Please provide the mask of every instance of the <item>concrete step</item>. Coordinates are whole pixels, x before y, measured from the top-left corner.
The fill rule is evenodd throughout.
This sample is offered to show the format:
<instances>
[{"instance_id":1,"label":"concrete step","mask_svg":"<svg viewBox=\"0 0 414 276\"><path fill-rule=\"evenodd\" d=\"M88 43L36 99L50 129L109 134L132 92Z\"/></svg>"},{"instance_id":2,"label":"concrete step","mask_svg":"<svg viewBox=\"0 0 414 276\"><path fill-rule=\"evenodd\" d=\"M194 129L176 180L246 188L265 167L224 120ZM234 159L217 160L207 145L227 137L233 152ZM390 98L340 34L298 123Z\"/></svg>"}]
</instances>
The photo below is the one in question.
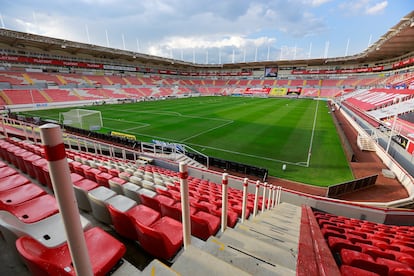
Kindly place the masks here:
<instances>
[{"instance_id":1,"label":"concrete step","mask_svg":"<svg viewBox=\"0 0 414 276\"><path fill-rule=\"evenodd\" d=\"M155 260L151 261L140 274L136 274L134 275L153 276L177 276L182 275L176 271L168 266L157 259L153 259Z\"/></svg>"},{"instance_id":2,"label":"concrete step","mask_svg":"<svg viewBox=\"0 0 414 276\"><path fill-rule=\"evenodd\" d=\"M187 156L183 154L176 154L176 158L175 161L178 162L183 162L190 166L197 168L203 169L207 169L207 167L200 163Z\"/></svg>"},{"instance_id":3,"label":"concrete step","mask_svg":"<svg viewBox=\"0 0 414 276\"><path fill-rule=\"evenodd\" d=\"M288 233L278 231L278 229L274 229L252 222L246 221L242 224L238 224L234 230L267 243L289 250L297 254L298 246L299 239L297 235L291 235Z\"/></svg>"},{"instance_id":4,"label":"concrete step","mask_svg":"<svg viewBox=\"0 0 414 276\"><path fill-rule=\"evenodd\" d=\"M290 204L282 203L270 211L265 212L258 215L248 220L255 223L260 224L262 228L267 228L280 233L288 233L289 235L293 235L297 237L299 235L302 212L300 207Z\"/></svg>"},{"instance_id":5,"label":"concrete step","mask_svg":"<svg viewBox=\"0 0 414 276\"><path fill-rule=\"evenodd\" d=\"M189 246L177 259L171 267L174 271L178 271L182 275L198 275L202 276L223 275L251 275L235 266L220 259L194 246Z\"/></svg>"},{"instance_id":6,"label":"concrete step","mask_svg":"<svg viewBox=\"0 0 414 276\"><path fill-rule=\"evenodd\" d=\"M227 229L221 236L220 238L214 237L210 237L202 249L211 254L223 260L236 266L245 271L254 275L295 275L296 263L296 254L292 254L289 250L277 247L244 234L238 232L232 229Z\"/></svg>"}]
</instances>

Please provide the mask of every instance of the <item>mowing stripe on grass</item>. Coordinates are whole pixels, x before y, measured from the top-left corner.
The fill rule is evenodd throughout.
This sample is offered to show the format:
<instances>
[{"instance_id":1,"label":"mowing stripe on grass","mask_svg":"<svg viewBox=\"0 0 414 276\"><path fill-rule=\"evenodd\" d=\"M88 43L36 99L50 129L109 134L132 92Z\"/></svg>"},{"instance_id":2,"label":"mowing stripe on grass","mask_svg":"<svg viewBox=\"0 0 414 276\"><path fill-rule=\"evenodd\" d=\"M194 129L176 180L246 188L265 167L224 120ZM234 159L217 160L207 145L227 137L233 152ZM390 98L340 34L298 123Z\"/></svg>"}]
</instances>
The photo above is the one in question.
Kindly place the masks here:
<instances>
[{"instance_id":1,"label":"mowing stripe on grass","mask_svg":"<svg viewBox=\"0 0 414 276\"><path fill-rule=\"evenodd\" d=\"M199 136L209 132L226 126L233 123L235 121L231 120L223 124L206 130L198 133L198 134L193 135L182 140L181 142L185 142L191 139Z\"/></svg>"},{"instance_id":2,"label":"mowing stripe on grass","mask_svg":"<svg viewBox=\"0 0 414 276\"><path fill-rule=\"evenodd\" d=\"M100 132L105 133L112 131L123 131L135 135L140 140L145 142L155 139L176 143L184 142L195 149L200 150L213 157L269 169L269 175L322 186L343 182L353 179L338 136L329 111L323 102L308 100L283 98L277 99L243 98L239 97L194 97L186 99L174 99L170 100L141 102L132 104L93 106L87 108L101 111L104 118L104 126ZM35 110L30 114L43 118L58 118L58 113L69 109L55 110ZM282 171L281 163L288 164L287 169Z\"/></svg>"},{"instance_id":3,"label":"mowing stripe on grass","mask_svg":"<svg viewBox=\"0 0 414 276\"><path fill-rule=\"evenodd\" d=\"M250 154L234 151L224 149L208 146L198 144L190 143L186 143L189 145L212 149L218 151L220 151L234 154L258 159L262 159L274 162L282 163L286 163L292 165L300 166L305 167L306 165L307 164L304 165L305 162L294 162L276 159Z\"/></svg>"}]
</instances>

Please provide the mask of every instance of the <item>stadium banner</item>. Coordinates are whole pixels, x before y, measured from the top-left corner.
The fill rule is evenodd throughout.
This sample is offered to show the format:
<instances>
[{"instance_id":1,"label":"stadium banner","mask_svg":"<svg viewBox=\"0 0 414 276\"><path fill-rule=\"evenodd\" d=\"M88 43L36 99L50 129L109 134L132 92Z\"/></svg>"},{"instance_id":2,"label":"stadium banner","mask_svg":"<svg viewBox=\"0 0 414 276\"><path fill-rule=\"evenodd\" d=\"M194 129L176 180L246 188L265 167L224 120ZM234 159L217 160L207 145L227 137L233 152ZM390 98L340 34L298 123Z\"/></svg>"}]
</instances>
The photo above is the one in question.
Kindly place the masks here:
<instances>
[{"instance_id":1,"label":"stadium banner","mask_svg":"<svg viewBox=\"0 0 414 276\"><path fill-rule=\"evenodd\" d=\"M245 89L244 94L253 94L257 93L268 94L270 92L271 88L265 87L255 88L249 87Z\"/></svg>"},{"instance_id":2,"label":"stadium banner","mask_svg":"<svg viewBox=\"0 0 414 276\"><path fill-rule=\"evenodd\" d=\"M121 132L111 131L111 135L113 136L125 138L132 140L136 140L136 136L134 135L123 133Z\"/></svg>"},{"instance_id":3,"label":"stadium banner","mask_svg":"<svg viewBox=\"0 0 414 276\"><path fill-rule=\"evenodd\" d=\"M402 147L402 148L407 149L408 144L409 140L406 138L400 135L394 135L393 137L392 135L392 140Z\"/></svg>"},{"instance_id":4,"label":"stadium banner","mask_svg":"<svg viewBox=\"0 0 414 276\"><path fill-rule=\"evenodd\" d=\"M410 57L412 58L408 58L405 60L394 63L392 66L393 69L409 65L414 63L414 57Z\"/></svg>"},{"instance_id":5,"label":"stadium banner","mask_svg":"<svg viewBox=\"0 0 414 276\"><path fill-rule=\"evenodd\" d=\"M375 67L367 67L359 68L345 69L325 70L295 70L295 69L291 71L292 75L297 75L318 74L347 74L360 73L377 72L382 71L384 70L384 66L377 66Z\"/></svg>"},{"instance_id":6,"label":"stadium banner","mask_svg":"<svg viewBox=\"0 0 414 276\"><path fill-rule=\"evenodd\" d=\"M159 140L157 140L153 139L152 142L153 143L156 145L160 145L160 146L174 149L174 147L177 151L184 152L185 152L185 145L174 143L167 142Z\"/></svg>"},{"instance_id":7,"label":"stadium banner","mask_svg":"<svg viewBox=\"0 0 414 276\"><path fill-rule=\"evenodd\" d=\"M273 88L272 88L269 94L269 96L285 96L287 93L287 88L277 87Z\"/></svg>"}]
</instances>

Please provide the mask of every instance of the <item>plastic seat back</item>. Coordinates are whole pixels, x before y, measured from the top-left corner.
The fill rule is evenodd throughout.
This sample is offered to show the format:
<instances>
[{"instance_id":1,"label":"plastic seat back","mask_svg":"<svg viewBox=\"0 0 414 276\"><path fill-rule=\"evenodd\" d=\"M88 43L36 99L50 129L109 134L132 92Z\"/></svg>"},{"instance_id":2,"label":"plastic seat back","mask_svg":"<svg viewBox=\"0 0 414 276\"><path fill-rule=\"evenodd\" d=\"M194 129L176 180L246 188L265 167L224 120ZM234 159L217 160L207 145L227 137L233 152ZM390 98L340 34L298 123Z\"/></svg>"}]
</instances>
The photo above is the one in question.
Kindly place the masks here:
<instances>
[{"instance_id":1,"label":"plastic seat back","mask_svg":"<svg viewBox=\"0 0 414 276\"><path fill-rule=\"evenodd\" d=\"M172 256L168 253L167 249L168 247L165 243L165 241L162 234L158 232L149 226L143 224L138 221L136 221L135 225L137 232L138 237L138 241L143 249L152 255L157 258L166 259L170 259Z\"/></svg>"},{"instance_id":2,"label":"plastic seat back","mask_svg":"<svg viewBox=\"0 0 414 276\"><path fill-rule=\"evenodd\" d=\"M71 261L67 246L66 245L58 247L52 248L47 248L32 238L28 236L23 236L16 240L16 247L19 253L30 271L32 275L36 276L53 275L75 275L74 269L71 265ZM60 266L56 265L60 263Z\"/></svg>"},{"instance_id":3,"label":"plastic seat back","mask_svg":"<svg viewBox=\"0 0 414 276\"><path fill-rule=\"evenodd\" d=\"M19 253L27 265L32 275L75 275L75 271L73 267L71 258L67 243L57 247L46 247L31 237L23 236L16 240L16 247ZM94 227L84 232L87 249L89 254L93 272L94 275L102 276L107 275L123 256L126 251L126 247L120 242L98 227Z\"/></svg>"},{"instance_id":4,"label":"plastic seat back","mask_svg":"<svg viewBox=\"0 0 414 276\"><path fill-rule=\"evenodd\" d=\"M140 194L139 196L140 196L141 203L148 207L149 207L159 212L161 212L159 201L156 198L148 196L144 194Z\"/></svg>"}]
</instances>

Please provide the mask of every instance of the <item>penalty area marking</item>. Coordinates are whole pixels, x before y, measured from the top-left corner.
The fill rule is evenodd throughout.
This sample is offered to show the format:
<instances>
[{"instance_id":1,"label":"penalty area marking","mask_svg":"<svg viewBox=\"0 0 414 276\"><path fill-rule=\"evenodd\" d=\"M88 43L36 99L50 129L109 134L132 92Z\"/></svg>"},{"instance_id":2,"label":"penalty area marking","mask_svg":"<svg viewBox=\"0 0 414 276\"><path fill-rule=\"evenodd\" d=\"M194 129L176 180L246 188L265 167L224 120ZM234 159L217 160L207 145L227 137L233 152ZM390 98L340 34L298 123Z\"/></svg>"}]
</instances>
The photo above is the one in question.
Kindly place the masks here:
<instances>
[{"instance_id":1,"label":"penalty area marking","mask_svg":"<svg viewBox=\"0 0 414 276\"><path fill-rule=\"evenodd\" d=\"M306 162L294 162L283 160L275 159L267 157L260 156L251 154L234 151L212 147L204 145L197 144L191 143L187 143L188 145L201 147L205 149L206 148L214 150L219 151L230 153L237 155L245 156L253 158L266 160L280 163L284 163L297 166L306 167Z\"/></svg>"},{"instance_id":2,"label":"penalty area marking","mask_svg":"<svg viewBox=\"0 0 414 276\"><path fill-rule=\"evenodd\" d=\"M245 153L233 151L228 150L209 146L192 143L183 143L193 146L197 146L202 148L203 150L208 149L230 153L237 155L245 156L253 158L266 160L275 162L279 163L283 163L302 167L306 167L306 162L294 162L283 160L276 159ZM135 135L158 139L160 140L173 142L178 143L182 143L182 141L177 140L164 137L138 133L134 133Z\"/></svg>"}]
</instances>

